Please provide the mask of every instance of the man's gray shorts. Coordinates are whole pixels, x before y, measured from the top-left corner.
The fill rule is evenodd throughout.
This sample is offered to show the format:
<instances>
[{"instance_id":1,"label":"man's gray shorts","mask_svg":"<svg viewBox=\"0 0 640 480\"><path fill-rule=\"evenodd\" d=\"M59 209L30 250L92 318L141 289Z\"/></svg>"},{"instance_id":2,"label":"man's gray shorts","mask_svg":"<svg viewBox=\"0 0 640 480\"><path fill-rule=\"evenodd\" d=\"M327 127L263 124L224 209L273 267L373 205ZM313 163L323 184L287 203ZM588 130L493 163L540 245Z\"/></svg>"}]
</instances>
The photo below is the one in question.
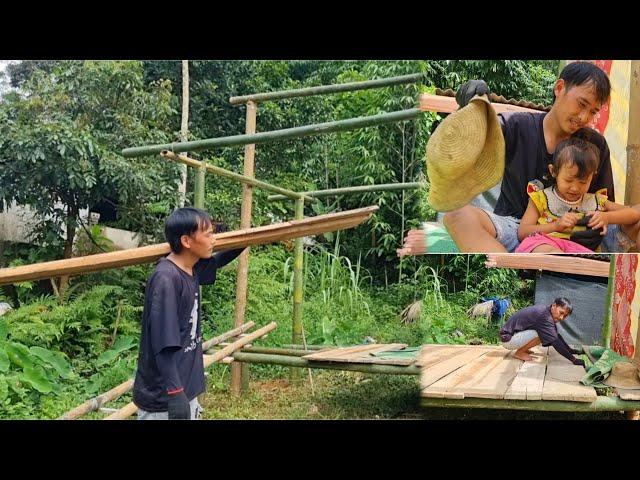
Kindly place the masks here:
<instances>
[{"instance_id":1,"label":"man's gray shorts","mask_svg":"<svg viewBox=\"0 0 640 480\"><path fill-rule=\"evenodd\" d=\"M500 216L486 209L481 209L484 213L488 215L494 226L497 232L496 239L511 253L515 251L519 244L518 235L518 231L520 220L514 217L508 216Z\"/></svg>"},{"instance_id":2,"label":"man's gray shorts","mask_svg":"<svg viewBox=\"0 0 640 480\"><path fill-rule=\"evenodd\" d=\"M516 350L522 347L534 339L538 337L538 333L534 330L526 330L517 333L513 335L511 339L507 342L503 342L502 345L505 348L509 350Z\"/></svg>"},{"instance_id":3,"label":"man's gray shorts","mask_svg":"<svg viewBox=\"0 0 640 480\"><path fill-rule=\"evenodd\" d=\"M168 412L149 412L139 409L138 412L138 420L168 420ZM202 408L199 403L197 397L196 397L190 401L191 416L191 420L197 420L201 419Z\"/></svg>"}]
</instances>

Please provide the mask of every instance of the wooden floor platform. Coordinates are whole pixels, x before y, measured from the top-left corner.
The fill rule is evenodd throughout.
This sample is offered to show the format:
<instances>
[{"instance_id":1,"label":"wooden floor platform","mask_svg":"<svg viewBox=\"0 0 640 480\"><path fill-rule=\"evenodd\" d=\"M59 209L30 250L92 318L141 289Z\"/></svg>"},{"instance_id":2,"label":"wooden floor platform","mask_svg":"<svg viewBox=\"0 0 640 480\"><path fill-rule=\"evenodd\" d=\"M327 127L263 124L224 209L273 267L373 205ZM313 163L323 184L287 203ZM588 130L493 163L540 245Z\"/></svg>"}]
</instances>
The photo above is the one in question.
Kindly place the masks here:
<instances>
[{"instance_id":1,"label":"wooden floor platform","mask_svg":"<svg viewBox=\"0 0 640 480\"><path fill-rule=\"evenodd\" d=\"M595 388L581 385L580 380L586 373L583 367L574 365L551 348L541 347L534 348L534 360L526 362L514 358L511 352L498 345L423 345L419 351L415 348L407 348L407 344L370 344L336 348L330 347L301 356L308 362L307 367L357 370L361 368L378 369L372 373L419 375L420 381L421 405L425 407L444 407L510 409L541 411L629 411L640 410L640 396L637 391L619 391L619 397L597 396Z\"/></svg>"},{"instance_id":2,"label":"wooden floor platform","mask_svg":"<svg viewBox=\"0 0 640 480\"><path fill-rule=\"evenodd\" d=\"M421 397L458 400L472 398L507 400L563 401L593 403L597 398L596 389L582 385L579 381L586 373L583 367L574 365L551 348L535 347L534 361L524 362L513 357L511 352L499 346L472 346L424 345L416 361L421 370L420 379Z\"/></svg>"}]
</instances>

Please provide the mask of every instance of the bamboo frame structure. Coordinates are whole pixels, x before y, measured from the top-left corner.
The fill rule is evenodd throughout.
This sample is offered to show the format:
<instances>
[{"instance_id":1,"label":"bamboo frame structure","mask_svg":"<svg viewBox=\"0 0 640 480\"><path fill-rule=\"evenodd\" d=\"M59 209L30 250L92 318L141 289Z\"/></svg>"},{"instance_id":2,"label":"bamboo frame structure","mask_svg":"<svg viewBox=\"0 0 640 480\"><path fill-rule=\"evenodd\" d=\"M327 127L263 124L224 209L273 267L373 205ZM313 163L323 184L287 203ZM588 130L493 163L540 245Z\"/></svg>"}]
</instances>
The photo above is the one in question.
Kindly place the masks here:
<instances>
[{"instance_id":1,"label":"bamboo frame structure","mask_svg":"<svg viewBox=\"0 0 640 480\"><path fill-rule=\"evenodd\" d=\"M406 183L395 183L387 184L369 185L321 190L303 192L307 197L318 198L348 194L352 194L382 191L388 191L423 188L426 184L423 182L410 182ZM271 195L267 197L267 201L278 201L287 199L286 195Z\"/></svg>"},{"instance_id":2,"label":"bamboo frame structure","mask_svg":"<svg viewBox=\"0 0 640 480\"><path fill-rule=\"evenodd\" d=\"M419 108L413 108L404 110L379 114L371 116L359 117L342 120L252 134L246 134L184 142L177 142L122 149L122 155L127 158L158 154L165 150L177 153L189 151L197 151L215 148L265 143L273 141L324 134L410 120L420 117L423 113Z\"/></svg>"}]
</instances>

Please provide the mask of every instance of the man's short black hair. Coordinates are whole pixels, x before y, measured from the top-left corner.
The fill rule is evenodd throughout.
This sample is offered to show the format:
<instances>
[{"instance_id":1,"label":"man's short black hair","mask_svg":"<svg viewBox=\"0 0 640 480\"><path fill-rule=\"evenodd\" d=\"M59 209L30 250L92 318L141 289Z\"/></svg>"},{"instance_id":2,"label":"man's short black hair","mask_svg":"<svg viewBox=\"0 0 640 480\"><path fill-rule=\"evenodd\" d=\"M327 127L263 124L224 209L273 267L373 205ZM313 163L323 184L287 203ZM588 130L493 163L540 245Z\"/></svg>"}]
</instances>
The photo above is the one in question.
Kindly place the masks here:
<instances>
[{"instance_id":1,"label":"man's short black hair","mask_svg":"<svg viewBox=\"0 0 640 480\"><path fill-rule=\"evenodd\" d=\"M581 86L587 84L592 84L595 91L596 98L602 106L610 97L611 86L610 81L606 73L601 69L591 62L582 61L578 61L567 64L560 73L559 78L564 80L565 84L567 90L574 86ZM554 95L554 103L555 101L555 93Z\"/></svg>"},{"instance_id":2,"label":"man's short black hair","mask_svg":"<svg viewBox=\"0 0 640 480\"><path fill-rule=\"evenodd\" d=\"M567 309L567 314L573 313L572 312L573 307L570 301L570 300L565 297L559 297L554 300L553 304L554 304L558 307Z\"/></svg>"},{"instance_id":3,"label":"man's short black hair","mask_svg":"<svg viewBox=\"0 0 640 480\"><path fill-rule=\"evenodd\" d=\"M205 230L211 227L212 223L211 219L208 213L200 209L193 207L185 207L178 209L171 213L165 222L165 236L167 241L170 245L171 249L174 253L180 253L182 249L181 238L182 235L191 235L198 230Z\"/></svg>"}]
</instances>

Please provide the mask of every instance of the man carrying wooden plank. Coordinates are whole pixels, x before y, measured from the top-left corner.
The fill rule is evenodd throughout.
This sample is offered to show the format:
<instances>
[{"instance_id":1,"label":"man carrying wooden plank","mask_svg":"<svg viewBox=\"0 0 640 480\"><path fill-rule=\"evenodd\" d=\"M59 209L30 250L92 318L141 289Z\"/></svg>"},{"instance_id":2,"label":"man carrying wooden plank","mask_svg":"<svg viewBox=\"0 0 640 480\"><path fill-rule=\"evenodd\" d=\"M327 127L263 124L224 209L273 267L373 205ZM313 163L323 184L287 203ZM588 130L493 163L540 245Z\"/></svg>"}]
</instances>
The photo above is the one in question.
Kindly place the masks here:
<instances>
[{"instance_id":1,"label":"man carrying wooden plank","mask_svg":"<svg viewBox=\"0 0 640 480\"><path fill-rule=\"evenodd\" d=\"M572 311L572 304L566 297L559 297L550 305L536 305L524 308L514 313L502 327L499 334L504 348L514 351L514 357L524 361L529 361L533 360L531 348L541 344L545 347L550 346L554 347L556 351L576 365L584 366L584 362L573 355L573 351L558 332L556 324L569 316Z\"/></svg>"},{"instance_id":2,"label":"man carrying wooden plank","mask_svg":"<svg viewBox=\"0 0 640 480\"><path fill-rule=\"evenodd\" d=\"M201 301L199 297L199 284L213 284L216 279L216 271L240 255L245 248L232 249L213 254L214 239L211 218L206 212L192 207L175 210L165 221L165 235L172 252L159 261L146 286L138 363L133 390L133 401L138 408L138 419L198 419L202 410L196 397L205 391L201 327Z\"/></svg>"}]
</instances>

